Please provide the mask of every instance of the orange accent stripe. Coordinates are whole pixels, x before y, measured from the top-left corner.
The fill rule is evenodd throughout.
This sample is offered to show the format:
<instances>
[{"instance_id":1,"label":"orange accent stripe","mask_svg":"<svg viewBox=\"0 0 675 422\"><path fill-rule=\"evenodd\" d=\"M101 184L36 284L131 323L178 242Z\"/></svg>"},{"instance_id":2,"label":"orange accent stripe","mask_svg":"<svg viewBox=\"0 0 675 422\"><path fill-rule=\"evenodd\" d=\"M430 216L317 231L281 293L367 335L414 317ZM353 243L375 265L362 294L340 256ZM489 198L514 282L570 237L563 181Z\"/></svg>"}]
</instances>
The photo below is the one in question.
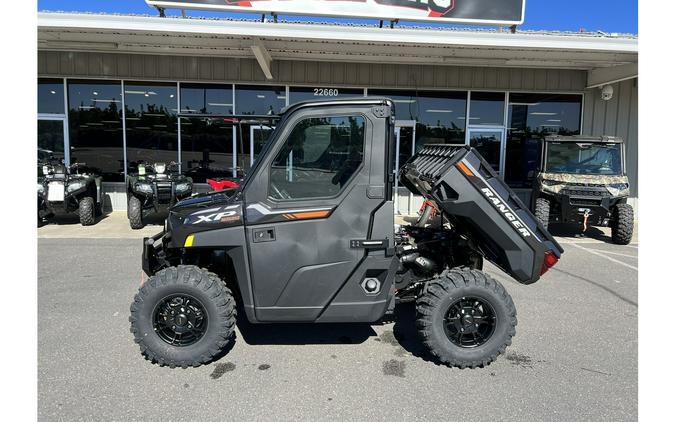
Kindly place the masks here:
<instances>
[{"instance_id":1,"label":"orange accent stripe","mask_svg":"<svg viewBox=\"0 0 675 422\"><path fill-rule=\"evenodd\" d=\"M456 167L467 176L471 177L475 175L471 172L471 171L464 163L460 161L460 162L456 164Z\"/></svg>"},{"instance_id":2,"label":"orange accent stripe","mask_svg":"<svg viewBox=\"0 0 675 422\"><path fill-rule=\"evenodd\" d=\"M313 211L296 213L292 214L294 218L301 219L321 218L326 217L329 215L330 211L326 210L327 211Z\"/></svg>"}]
</instances>

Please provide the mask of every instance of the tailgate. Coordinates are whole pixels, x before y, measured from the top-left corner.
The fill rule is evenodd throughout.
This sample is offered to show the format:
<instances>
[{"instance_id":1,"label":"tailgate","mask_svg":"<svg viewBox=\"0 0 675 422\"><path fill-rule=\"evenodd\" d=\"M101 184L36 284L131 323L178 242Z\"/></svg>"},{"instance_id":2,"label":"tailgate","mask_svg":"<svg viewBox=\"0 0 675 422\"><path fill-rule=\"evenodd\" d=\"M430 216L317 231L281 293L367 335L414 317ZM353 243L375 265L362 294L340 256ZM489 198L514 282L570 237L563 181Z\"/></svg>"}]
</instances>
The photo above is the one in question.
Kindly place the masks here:
<instances>
[{"instance_id":1,"label":"tailgate","mask_svg":"<svg viewBox=\"0 0 675 422\"><path fill-rule=\"evenodd\" d=\"M400 171L400 181L411 191L434 201L456 230L466 233L475 242L486 258L524 285L536 282L544 271L545 259L549 262L547 255L554 255L557 261L563 252L562 248L513 192L474 148L465 145L427 145L407 162Z\"/></svg>"}]
</instances>

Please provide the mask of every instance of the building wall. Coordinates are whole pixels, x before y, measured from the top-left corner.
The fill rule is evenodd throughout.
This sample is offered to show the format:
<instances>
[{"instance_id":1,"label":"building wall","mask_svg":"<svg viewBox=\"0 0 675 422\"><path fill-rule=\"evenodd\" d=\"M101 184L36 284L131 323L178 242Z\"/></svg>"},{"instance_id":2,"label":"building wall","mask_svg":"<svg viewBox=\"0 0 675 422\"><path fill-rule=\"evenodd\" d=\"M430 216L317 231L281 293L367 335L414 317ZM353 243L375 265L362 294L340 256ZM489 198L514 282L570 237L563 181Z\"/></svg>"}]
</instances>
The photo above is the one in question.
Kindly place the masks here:
<instances>
[{"instance_id":1,"label":"building wall","mask_svg":"<svg viewBox=\"0 0 675 422\"><path fill-rule=\"evenodd\" d=\"M533 91L582 92L586 82L586 71L573 70L464 67L420 65L404 65L287 61L272 61L273 81L267 81L255 60L240 58L200 57L71 52L38 51L38 76L50 77L57 76L122 79L139 79L144 80L241 82L307 85L323 84L336 86L447 89L481 89Z\"/></svg>"},{"instance_id":2,"label":"building wall","mask_svg":"<svg viewBox=\"0 0 675 422\"><path fill-rule=\"evenodd\" d=\"M601 100L601 90L597 88L586 91L584 96L583 133L587 135L605 135L622 137L626 143L627 171L631 187L631 196L638 197L638 79L634 79L612 84L614 91L613 97L609 101Z\"/></svg>"},{"instance_id":3,"label":"building wall","mask_svg":"<svg viewBox=\"0 0 675 422\"><path fill-rule=\"evenodd\" d=\"M599 89L586 90L586 70L469 67L372 63L313 62L303 61L272 61L273 81L267 81L255 60L243 58L202 57L105 53L38 51L38 76L159 81L177 81L254 83L258 84L362 87L375 88L486 90L540 92L567 92L584 93L583 134L623 136L627 144L627 169L631 185L631 196L638 196L637 161L638 139L637 106L638 98L637 79L614 84L614 97L609 101L601 100Z\"/></svg>"}]
</instances>

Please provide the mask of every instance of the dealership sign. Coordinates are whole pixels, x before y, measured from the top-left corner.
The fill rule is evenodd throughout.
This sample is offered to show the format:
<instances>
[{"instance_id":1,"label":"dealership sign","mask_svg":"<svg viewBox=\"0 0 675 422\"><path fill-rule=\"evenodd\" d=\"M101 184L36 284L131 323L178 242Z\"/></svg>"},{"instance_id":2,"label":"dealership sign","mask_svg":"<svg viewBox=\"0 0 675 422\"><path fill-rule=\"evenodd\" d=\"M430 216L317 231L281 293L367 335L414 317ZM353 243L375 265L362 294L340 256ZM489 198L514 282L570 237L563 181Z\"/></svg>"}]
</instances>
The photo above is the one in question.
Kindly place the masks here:
<instances>
[{"instance_id":1,"label":"dealership sign","mask_svg":"<svg viewBox=\"0 0 675 422\"><path fill-rule=\"evenodd\" d=\"M379 19L421 21L445 23L510 25L522 24L524 19L525 0L249 0L245 1L233 0L146 0L147 4L162 8L214 10L232 12L257 13L271 13L283 15L305 15Z\"/></svg>"}]
</instances>

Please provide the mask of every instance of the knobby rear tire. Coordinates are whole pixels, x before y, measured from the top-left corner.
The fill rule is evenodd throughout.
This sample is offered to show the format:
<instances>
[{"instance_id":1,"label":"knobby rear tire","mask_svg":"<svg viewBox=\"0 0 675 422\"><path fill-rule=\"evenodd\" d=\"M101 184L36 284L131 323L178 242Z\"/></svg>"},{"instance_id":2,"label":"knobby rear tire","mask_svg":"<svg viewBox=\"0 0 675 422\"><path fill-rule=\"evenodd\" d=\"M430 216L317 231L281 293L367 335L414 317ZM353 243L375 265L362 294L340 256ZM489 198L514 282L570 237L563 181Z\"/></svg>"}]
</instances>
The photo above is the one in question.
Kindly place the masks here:
<instances>
[{"instance_id":1,"label":"knobby rear tire","mask_svg":"<svg viewBox=\"0 0 675 422\"><path fill-rule=\"evenodd\" d=\"M446 365L462 368L484 367L494 361L511 344L517 322L515 306L511 297L500 283L481 271L470 269L453 269L429 281L423 294L418 298L416 306L418 333L423 344L438 361ZM448 310L457 300L465 297L478 298L488 303L493 308L496 319L494 330L486 342L473 348L465 348L455 344L449 338L444 327Z\"/></svg>"}]
</instances>

